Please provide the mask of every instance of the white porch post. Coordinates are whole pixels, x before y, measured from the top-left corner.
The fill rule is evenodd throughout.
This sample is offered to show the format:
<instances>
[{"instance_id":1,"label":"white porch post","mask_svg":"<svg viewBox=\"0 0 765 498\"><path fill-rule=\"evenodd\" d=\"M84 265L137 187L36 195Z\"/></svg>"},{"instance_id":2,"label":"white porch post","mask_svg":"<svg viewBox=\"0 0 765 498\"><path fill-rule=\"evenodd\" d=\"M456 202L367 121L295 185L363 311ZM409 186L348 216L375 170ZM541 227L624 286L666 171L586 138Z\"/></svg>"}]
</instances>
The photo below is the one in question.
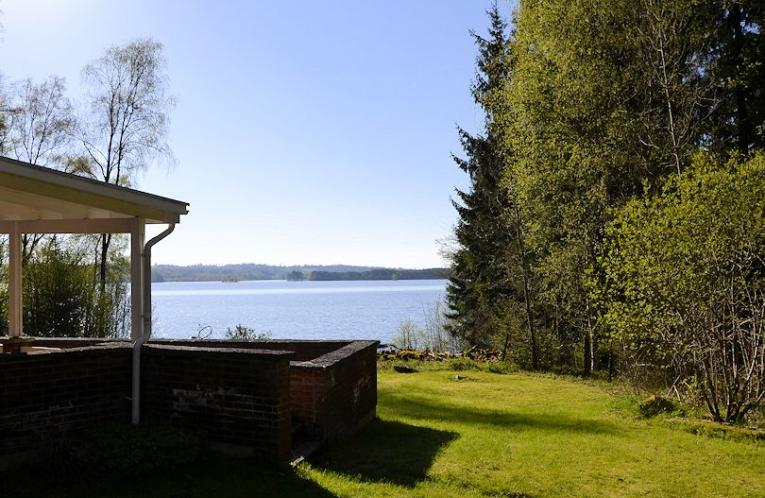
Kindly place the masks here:
<instances>
[{"instance_id":1,"label":"white porch post","mask_svg":"<svg viewBox=\"0 0 765 498\"><path fill-rule=\"evenodd\" d=\"M144 288L142 265L142 252L144 244L145 232L145 220L142 218L134 218L131 230L131 256L130 260L131 274L131 339L136 340L143 335L143 319L144 309L143 286Z\"/></svg>"},{"instance_id":2,"label":"white porch post","mask_svg":"<svg viewBox=\"0 0 765 498\"><path fill-rule=\"evenodd\" d=\"M9 279L8 283L9 297L8 305L9 327L9 335L12 337L21 337L23 330L23 309L22 286L22 243L21 234L19 230L18 223L14 222L9 235Z\"/></svg>"}]
</instances>

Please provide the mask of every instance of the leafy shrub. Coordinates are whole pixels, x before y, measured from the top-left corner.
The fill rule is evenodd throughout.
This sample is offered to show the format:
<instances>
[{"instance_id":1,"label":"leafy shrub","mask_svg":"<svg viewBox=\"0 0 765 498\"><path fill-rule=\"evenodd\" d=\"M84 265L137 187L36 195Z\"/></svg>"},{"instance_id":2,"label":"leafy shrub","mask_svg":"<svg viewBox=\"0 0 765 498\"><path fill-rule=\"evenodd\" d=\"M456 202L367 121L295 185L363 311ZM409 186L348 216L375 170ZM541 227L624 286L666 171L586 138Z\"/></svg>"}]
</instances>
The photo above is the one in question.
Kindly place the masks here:
<instances>
[{"instance_id":1,"label":"leafy shrub","mask_svg":"<svg viewBox=\"0 0 765 498\"><path fill-rule=\"evenodd\" d=\"M671 400L662 396L652 396L640 403L639 408L641 415L645 418L652 418L664 413L671 413L677 410L676 404Z\"/></svg>"},{"instance_id":2,"label":"leafy shrub","mask_svg":"<svg viewBox=\"0 0 765 498\"><path fill-rule=\"evenodd\" d=\"M447 319L444 313L442 301L436 301L432 306L423 308L424 327L421 327L411 320L406 320L400 323L392 344L403 350L426 350L436 353L455 353L464 349L465 343L450 332L447 327Z\"/></svg>"},{"instance_id":3,"label":"leafy shrub","mask_svg":"<svg viewBox=\"0 0 765 498\"><path fill-rule=\"evenodd\" d=\"M466 358L458 358L449 361L448 364L450 369L456 371L477 370L481 370L480 365L476 361Z\"/></svg>"},{"instance_id":4,"label":"leafy shrub","mask_svg":"<svg viewBox=\"0 0 765 498\"><path fill-rule=\"evenodd\" d=\"M393 344L400 349L405 350L415 350L420 349L420 337L422 333L421 329L411 320L406 320L399 325L396 336L393 341Z\"/></svg>"},{"instance_id":5,"label":"leafy shrub","mask_svg":"<svg viewBox=\"0 0 765 498\"><path fill-rule=\"evenodd\" d=\"M238 324L233 328L228 328L225 333L225 338L230 340L247 341L255 341L269 339L271 338L271 332L259 332L242 324Z\"/></svg>"},{"instance_id":6,"label":"leafy shrub","mask_svg":"<svg viewBox=\"0 0 765 498\"><path fill-rule=\"evenodd\" d=\"M487 370L492 373L503 374L507 374L519 371L516 365L510 362L502 361L492 361L487 363Z\"/></svg>"},{"instance_id":7,"label":"leafy shrub","mask_svg":"<svg viewBox=\"0 0 765 498\"><path fill-rule=\"evenodd\" d=\"M88 252L72 240L57 238L42 238L24 263L23 299L24 303L24 332L28 335L38 337L124 337L128 334L130 322L128 288L125 277L129 272L124 258L117 255L110 255L105 292L100 292L98 285L94 280ZM0 335L7 334L7 309L8 287L0 284ZM0 245L0 262L3 257L4 250Z\"/></svg>"},{"instance_id":8,"label":"leafy shrub","mask_svg":"<svg viewBox=\"0 0 765 498\"><path fill-rule=\"evenodd\" d=\"M601 261L606 274L607 290L603 303L606 310L603 321L621 347L625 358L634 367L636 380L662 373L667 385L688 398L698 395L716 421L741 422L765 400L765 313L765 222L765 155L758 153L744 163L734 159L722 165L713 155L699 155L694 159L692 167L670 179L662 192L629 202L618 214L608 229L607 254ZM693 378L698 378L697 393L683 391Z\"/></svg>"}]
</instances>

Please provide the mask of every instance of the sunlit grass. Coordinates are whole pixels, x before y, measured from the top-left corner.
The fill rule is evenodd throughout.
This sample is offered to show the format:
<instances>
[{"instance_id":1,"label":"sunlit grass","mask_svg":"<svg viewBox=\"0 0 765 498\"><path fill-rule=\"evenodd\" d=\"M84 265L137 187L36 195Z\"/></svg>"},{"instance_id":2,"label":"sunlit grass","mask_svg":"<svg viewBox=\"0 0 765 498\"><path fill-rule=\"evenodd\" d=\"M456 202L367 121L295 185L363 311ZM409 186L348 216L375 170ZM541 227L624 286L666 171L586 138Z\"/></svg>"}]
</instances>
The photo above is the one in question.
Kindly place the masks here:
<instances>
[{"instance_id":1,"label":"sunlit grass","mask_svg":"<svg viewBox=\"0 0 765 498\"><path fill-rule=\"evenodd\" d=\"M733 442L689 434L662 423L639 420L628 410L629 401L595 386L576 380L522 374L502 375L473 371L462 374L466 379L455 382L453 372L436 371L411 374L381 373L379 415L387 424L394 423L443 432L446 443L435 449L432 465L425 469L412 489L393 477L387 487L381 487L378 479L368 479L363 469L354 472L353 465L306 466L302 469L306 475L340 496L364 496L365 485L372 496L599 496L765 496L765 446L753 443ZM390 438L388 444L401 449L404 460L407 446L420 446L415 437L407 439ZM327 452L329 458L339 462L346 460L342 446ZM370 434L362 434L349 448L364 444ZM357 453L347 459L370 467ZM374 460L374 448L368 448Z\"/></svg>"},{"instance_id":2,"label":"sunlit grass","mask_svg":"<svg viewBox=\"0 0 765 498\"><path fill-rule=\"evenodd\" d=\"M691 434L663 419L647 421L638 418L632 400L601 385L568 378L526 374L500 375L482 371L462 371L457 381L453 371L432 371L404 374L385 369L379 373L379 419L350 440L331 445L295 469L266 470L248 461L215 459L179 472L156 474L123 482L118 480L54 488L42 481L28 487L26 496L163 496L400 497L560 497L564 496L765 497L765 443L729 440Z\"/></svg>"}]
</instances>

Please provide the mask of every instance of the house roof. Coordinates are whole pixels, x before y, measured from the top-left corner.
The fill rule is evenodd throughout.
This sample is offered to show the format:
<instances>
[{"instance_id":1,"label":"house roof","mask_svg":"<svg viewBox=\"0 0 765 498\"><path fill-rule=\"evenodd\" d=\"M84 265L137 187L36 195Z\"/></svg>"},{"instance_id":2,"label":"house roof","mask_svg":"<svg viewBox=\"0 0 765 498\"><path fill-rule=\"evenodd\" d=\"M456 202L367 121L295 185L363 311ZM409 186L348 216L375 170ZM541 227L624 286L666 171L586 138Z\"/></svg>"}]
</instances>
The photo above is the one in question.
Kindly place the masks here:
<instances>
[{"instance_id":1,"label":"house roof","mask_svg":"<svg viewBox=\"0 0 765 498\"><path fill-rule=\"evenodd\" d=\"M70 220L144 218L146 223L179 223L181 216L188 213L188 203L55 170L0 156L0 221L63 220Z\"/></svg>"}]
</instances>

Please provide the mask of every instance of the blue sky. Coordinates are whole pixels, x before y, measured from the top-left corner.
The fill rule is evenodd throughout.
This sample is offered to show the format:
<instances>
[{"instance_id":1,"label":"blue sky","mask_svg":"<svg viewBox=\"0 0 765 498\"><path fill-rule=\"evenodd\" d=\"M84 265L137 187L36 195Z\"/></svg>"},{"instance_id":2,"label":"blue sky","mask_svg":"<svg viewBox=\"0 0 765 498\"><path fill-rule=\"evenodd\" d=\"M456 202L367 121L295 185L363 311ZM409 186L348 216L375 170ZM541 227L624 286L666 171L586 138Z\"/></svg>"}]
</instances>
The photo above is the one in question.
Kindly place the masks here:
<instances>
[{"instance_id":1,"label":"blue sky","mask_svg":"<svg viewBox=\"0 0 765 498\"><path fill-rule=\"evenodd\" d=\"M275 264L355 264L410 267L441 266L437 240L447 238L457 217L449 201L455 187L466 182L449 157L460 150L455 128L457 124L474 131L482 119L468 92L474 71L475 48L468 33L471 28L484 33L489 0L211 1L0 0L4 30L0 44L0 69L7 81L28 77L41 79L53 73L66 77L71 98L78 99L81 66L98 57L106 47L147 36L164 43L171 91L177 102L171 118L170 141L178 163L174 168L154 168L138 178L139 189L191 202L191 210L172 236L154 248L154 261L179 264L255 262Z\"/></svg>"}]
</instances>

